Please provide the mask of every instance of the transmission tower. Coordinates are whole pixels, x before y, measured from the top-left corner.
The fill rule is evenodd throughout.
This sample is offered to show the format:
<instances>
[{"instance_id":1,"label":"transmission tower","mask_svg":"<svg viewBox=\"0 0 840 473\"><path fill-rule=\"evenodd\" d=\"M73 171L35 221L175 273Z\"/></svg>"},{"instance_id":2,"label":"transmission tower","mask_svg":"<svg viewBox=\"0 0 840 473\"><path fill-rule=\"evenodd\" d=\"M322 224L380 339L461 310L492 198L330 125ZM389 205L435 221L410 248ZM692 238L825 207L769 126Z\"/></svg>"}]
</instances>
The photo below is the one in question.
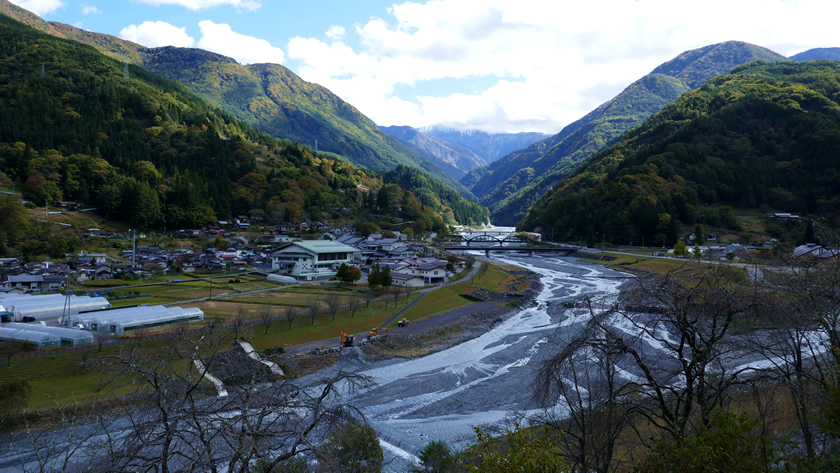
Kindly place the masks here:
<instances>
[{"instance_id":1,"label":"transmission tower","mask_svg":"<svg viewBox=\"0 0 840 473\"><path fill-rule=\"evenodd\" d=\"M41 69L40 78L43 79L45 78L45 65L43 62L41 65Z\"/></svg>"},{"instance_id":2,"label":"transmission tower","mask_svg":"<svg viewBox=\"0 0 840 473\"><path fill-rule=\"evenodd\" d=\"M129 74L128 63L126 59L124 66L124 70L123 75L124 79L128 79L129 78Z\"/></svg>"}]
</instances>

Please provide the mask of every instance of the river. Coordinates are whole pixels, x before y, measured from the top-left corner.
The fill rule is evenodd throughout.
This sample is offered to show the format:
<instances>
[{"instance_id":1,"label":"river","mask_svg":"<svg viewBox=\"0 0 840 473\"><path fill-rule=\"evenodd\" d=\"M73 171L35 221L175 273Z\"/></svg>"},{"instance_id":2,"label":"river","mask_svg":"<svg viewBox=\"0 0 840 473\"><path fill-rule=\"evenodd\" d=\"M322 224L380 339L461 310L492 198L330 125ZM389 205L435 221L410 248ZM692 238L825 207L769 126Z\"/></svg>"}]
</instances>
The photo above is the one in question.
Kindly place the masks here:
<instances>
[{"instance_id":1,"label":"river","mask_svg":"<svg viewBox=\"0 0 840 473\"><path fill-rule=\"evenodd\" d=\"M424 357L370 369L362 372L375 380L378 386L348 400L360 408L379 435L387 457L387 471L405 471L409 461L430 441L441 440L456 449L462 448L474 438L473 426L485 426L503 423L508 416L534 409L531 384L541 361L557 351L565 339L574 335L589 317L585 310L564 310L560 303L586 295L592 297L614 297L627 275L596 265L584 263L572 258L547 257L506 256L498 259L539 273L544 287L537 297L537 305L514 314L479 337L448 349Z\"/></svg>"}]
</instances>

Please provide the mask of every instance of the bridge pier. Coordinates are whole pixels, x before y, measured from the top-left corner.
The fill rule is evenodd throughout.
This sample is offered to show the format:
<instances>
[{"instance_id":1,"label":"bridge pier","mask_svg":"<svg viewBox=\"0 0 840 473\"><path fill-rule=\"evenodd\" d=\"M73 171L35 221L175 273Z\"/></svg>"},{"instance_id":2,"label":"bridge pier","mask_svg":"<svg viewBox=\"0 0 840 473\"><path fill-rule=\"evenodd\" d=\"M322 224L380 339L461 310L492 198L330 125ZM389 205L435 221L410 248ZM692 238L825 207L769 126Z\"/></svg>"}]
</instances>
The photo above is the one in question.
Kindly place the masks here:
<instances>
[{"instance_id":1,"label":"bridge pier","mask_svg":"<svg viewBox=\"0 0 840 473\"><path fill-rule=\"evenodd\" d=\"M532 257L535 255L535 251L532 249L530 250L529 251L529 256Z\"/></svg>"},{"instance_id":2,"label":"bridge pier","mask_svg":"<svg viewBox=\"0 0 840 473\"><path fill-rule=\"evenodd\" d=\"M490 254L490 249L486 249L485 252L485 257L489 258Z\"/></svg>"}]
</instances>

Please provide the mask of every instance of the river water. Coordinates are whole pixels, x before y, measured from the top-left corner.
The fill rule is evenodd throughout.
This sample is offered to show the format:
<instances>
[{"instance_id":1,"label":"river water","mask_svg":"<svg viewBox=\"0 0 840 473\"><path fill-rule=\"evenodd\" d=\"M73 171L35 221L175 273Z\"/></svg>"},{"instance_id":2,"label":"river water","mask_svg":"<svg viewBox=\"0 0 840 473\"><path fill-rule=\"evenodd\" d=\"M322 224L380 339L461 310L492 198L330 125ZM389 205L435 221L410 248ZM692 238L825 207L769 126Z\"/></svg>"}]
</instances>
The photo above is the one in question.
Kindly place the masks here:
<instances>
[{"instance_id":1,"label":"river water","mask_svg":"<svg viewBox=\"0 0 840 473\"><path fill-rule=\"evenodd\" d=\"M388 458L386 471L405 471L408 463L429 441L440 440L459 450L474 438L474 426L499 425L511 414L527 412L537 407L532 401L532 384L540 362L558 350L565 339L575 335L590 315L584 310L564 310L561 303L583 296L611 298L618 294L618 286L627 278L626 274L569 258L551 256L524 257L506 256L501 260L537 272L543 284L536 306L520 311L477 338L432 355L362 371L377 382L378 387L360 394L349 401L361 409L379 435Z\"/></svg>"}]
</instances>

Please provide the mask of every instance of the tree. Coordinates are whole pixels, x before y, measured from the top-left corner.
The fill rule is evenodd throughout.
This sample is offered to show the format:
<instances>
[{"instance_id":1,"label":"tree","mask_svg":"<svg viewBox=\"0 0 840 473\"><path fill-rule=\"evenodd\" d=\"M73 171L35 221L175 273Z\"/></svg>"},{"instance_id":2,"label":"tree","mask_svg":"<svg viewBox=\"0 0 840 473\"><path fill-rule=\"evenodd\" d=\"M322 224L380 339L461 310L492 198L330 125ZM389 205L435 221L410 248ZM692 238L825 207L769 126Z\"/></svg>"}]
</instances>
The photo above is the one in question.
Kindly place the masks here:
<instances>
[{"instance_id":1,"label":"tree","mask_svg":"<svg viewBox=\"0 0 840 473\"><path fill-rule=\"evenodd\" d=\"M706 238L701 225L696 223L694 231L694 237L695 237L694 241L695 245L701 245L705 244L705 238Z\"/></svg>"},{"instance_id":2,"label":"tree","mask_svg":"<svg viewBox=\"0 0 840 473\"><path fill-rule=\"evenodd\" d=\"M557 446L574 471L591 471L604 473L616 470L615 451L621 448L618 442L626 428L632 424L634 418L631 414L634 399L624 389L624 384L618 373L618 363L623 355L622 343L599 331L598 325L590 324L579 335L564 343L559 353L543 362L536 380L536 398L542 405L547 406L541 421L555 430L557 438ZM588 305L590 313L596 309Z\"/></svg>"},{"instance_id":3,"label":"tree","mask_svg":"<svg viewBox=\"0 0 840 473\"><path fill-rule=\"evenodd\" d=\"M323 298L327 305L331 314L331 320L334 321L337 312L340 306L340 299L339 295L335 292L330 292Z\"/></svg>"},{"instance_id":4,"label":"tree","mask_svg":"<svg viewBox=\"0 0 840 473\"><path fill-rule=\"evenodd\" d=\"M391 271L389 266L385 266L382 271L380 278L380 283L385 289L390 288L393 282L393 279L391 275Z\"/></svg>"},{"instance_id":5,"label":"tree","mask_svg":"<svg viewBox=\"0 0 840 473\"><path fill-rule=\"evenodd\" d=\"M314 325L316 317L319 311L318 305L320 304L319 298L315 296L309 296L307 299L307 311L310 317L311 325Z\"/></svg>"},{"instance_id":6,"label":"tree","mask_svg":"<svg viewBox=\"0 0 840 473\"><path fill-rule=\"evenodd\" d=\"M264 334L267 334L271 326L272 322L273 314L273 310L272 305L264 304L259 307L258 312L259 317L263 325L264 329Z\"/></svg>"},{"instance_id":7,"label":"tree","mask_svg":"<svg viewBox=\"0 0 840 473\"><path fill-rule=\"evenodd\" d=\"M286 306L284 310L284 317L288 323L288 328L290 331L294 321L299 314L294 306Z\"/></svg>"},{"instance_id":8,"label":"tree","mask_svg":"<svg viewBox=\"0 0 840 473\"><path fill-rule=\"evenodd\" d=\"M772 440L761 437L756 438L750 435L750 431L755 427L756 421L750 419L744 414L735 414L717 409L711 414L709 425L701 425L697 433L687 435L679 439L663 438L656 443L651 453L639 464L635 465L635 471L641 473L668 473L677 471L687 473L698 473L734 471L748 473L762 473L772 470L779 458Z\"/></svg>"},{"instance_id":9,"label":"tree","mask_svg":"<svg viewBox=\"0 0 840 473\"><path fill-rule=\"evenodd\" d=\"M526 429L514 424L513 428L508 428L502 436L495 438L479 427L475 427L476 435L476 441L470 451L478 457L473 464L467 465L467 471L501 473L529 472L540 473L555 473L565 470L565 464L563 459L551 438L550 429Z\"/></svg>"},{"instance_id":10,"label":"tree","mask_svg":"<svg viewBox=\"0 0 840 473\"><path fill-rule=\"evenodd\" d=\"M250 471L252 465L259 463L267 471L281 471L302 461L309 462L329 457L325 449L328 434L344 419L359 416L357 409L342 402L339 391L371 387L370 379L344 372L306 382L287 380L267 386L260 381L249 357L234 358L230 368L246 376L243 384L225 386L229 396L219 396L211 383L207 383L208 368L221 359L230 359L224 350L233 340L233 331L218 330L211 333L173 333L159 349L135 345L122 350L119 354L98 359L96 363L106 370L106 393L133 394L93 421L67 429L59 449L55 449L54 425L46 426L40 431L30 426L32 448L43 471L53 471L58 461L72 464L82 462L91 470L112 471L202 472L209 471Z\"/></svg>"},{"instance_id":11,"label":"tree","mask_svg":"<svg viewBox=\"0 0 840 473\"><path fill-rule=\"evenodd\" d=\"M9 427L11 420L22 412L28 406L31 387L27 381L22 379L8 379L0 382L0 430L4 430Z\"/></svg>"},{"instance_id":12,"label":"tree","mask_svg":"<svg viewBox=\"0 0 840 473\"><path fill-rule=\"evenodd\" d=\"M348 267L347 263L342 263L339 267L336 273L336 278L343 283L346 277L346 274Z\"/></svg>"},{"instance_id":13,"label":"tree","mask_svg":"<svg viewBox=\"0 0 840 473\"><path fill-rule=\"evenodd\" d=\"M419 454L420 466L414 466L411 470L412 473L448 473L457 471L456 459L454 454L447 444L441 441L433 441L426 444Z\"/></svg>"},{"instance_id":14,"label":"tree","mask_svg":"<svg viewBox=\"0 0 840 473\"><path fill-rule=\"evenodd\" d=\"M677 240L677 241L673 248L674 250L674 255L682 257L687 256L687 252L685 243L681 240Z\"/></svg>"},{"instance_id":15,"label":"tree","mask_svg":"<svg viewBox=\"0 0 840 473\"><path fill-rule=\"evenodd\" d=\"M341 278L342 282L349 284L355 283L361 279L361 270L357 266L353 265L348 267L344 273L343 277Z\"/></svg>"},{"instance_id":16,"label":"tree","mask_svg":"<svg viewBox=\"0 0 840 473\"><path fill-rule=\"evenodd\" d=\"M381 471L384 456L375 430L371 427L352 420L330 430L324 449L324 456L323 461L332 467L347 473L373 473Z\"/></svg>"},{"instance_id":17,"label":"tree","mask_svg":"<svg viewBox=\"0 0 840 473\"><path fill-rule=\"evenodd\" d=\"M382 271L379 265L376 261L369 271L368 276L368 283L371 288L375 288L382 284Z\"/></svg>"}]
</instances>

